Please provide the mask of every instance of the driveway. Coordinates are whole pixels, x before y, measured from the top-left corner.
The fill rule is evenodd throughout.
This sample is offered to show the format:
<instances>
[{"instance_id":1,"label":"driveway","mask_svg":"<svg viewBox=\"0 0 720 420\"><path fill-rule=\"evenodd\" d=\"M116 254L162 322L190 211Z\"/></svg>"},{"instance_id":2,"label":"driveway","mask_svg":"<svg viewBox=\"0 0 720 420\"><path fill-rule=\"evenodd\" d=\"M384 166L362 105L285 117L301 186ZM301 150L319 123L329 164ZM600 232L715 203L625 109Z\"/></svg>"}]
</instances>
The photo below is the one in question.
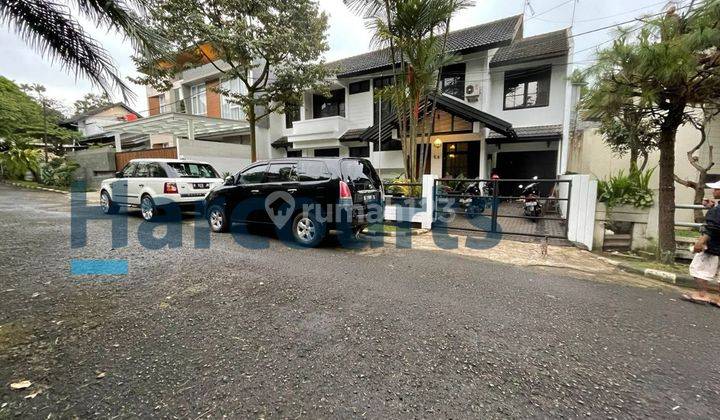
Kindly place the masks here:
<instances>
[{"instance_id":1,"label":"driveway","mask_svg":"<svg viewBox=\"0 0 720 420\"><path fill-rule=\"evenodd\" d=\"M390 247L350 250L330 245L314 250L294 249L266 236L249 237L260 250L239 246L230 235L213 235L209 248L195 250L192 219L182 222L182 248L148 250L137 242L141 219L136 213L129 216L129 246L111 249L108 219L88 222L88 242L84 248L71 249L68 199L62 195L13 189L0 185L0 379L0 417L221 417L369 417L373 418L578 416L603 417L720 417L720 310L676 301L675 291L575 278L573 273L519 267L453 253ZM71 258L128 258L129 275L114 277L70 276ZM25 379L33 383L27 390L11 390L9 384ZM156 237L166 228L158 225Z\"/></svg>"}]
</instances>

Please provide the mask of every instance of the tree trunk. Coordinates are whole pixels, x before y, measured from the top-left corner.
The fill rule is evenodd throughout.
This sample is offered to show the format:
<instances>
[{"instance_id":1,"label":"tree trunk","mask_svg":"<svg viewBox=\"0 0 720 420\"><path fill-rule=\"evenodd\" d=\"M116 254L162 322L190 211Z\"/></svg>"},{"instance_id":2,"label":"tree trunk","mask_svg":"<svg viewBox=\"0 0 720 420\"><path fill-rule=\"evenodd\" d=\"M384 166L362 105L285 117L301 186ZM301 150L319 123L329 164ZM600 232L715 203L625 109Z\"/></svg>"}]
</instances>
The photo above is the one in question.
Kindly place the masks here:
<instances>
[{"instance_id":1,"label":"tree trunk","mask_svg":"<svg viewBox=\"0 0 720 420\"><path fill-rule=\"evenodd\" d=\"M636 168L638 167L637 163L638 164L639 153L637 149L633 147L634 148L630 148L630 160L632 166L633 164Z\"/></svg>"},{"instance_id":2,"label":"tree trunk","mask_svg":"<svg viewBox=\"0 0 720 420\"><path fill-rule=\"evenodd\" d=\"M660 136L659 149L660 153L659 164L659 189L658 208L659 212L658 225L660 259L669 261L673 259L676 247L674 229L675 213L674 165L675 161L674 152L676 128L663 127Z\"/></svg>"},{"instance_id":3,"label":"tree trunk","mask_svg":"<svg viewBox=\"0 0 720 420\"><path fill-rule=\"evenodd\" d=\"M256 138L256 116L254 106L250 106L249 112L247 116L247 120L249 124L250 132L251 159L251 163L257 161Z\"/></svg>"},{"instance_id":4,"label":"tree trunk","mask_svg":"<svg viewBox=\"0 0 720 420\"><path fill-rule=\"evenodd\" d=\"M695 187L694 192L695 192L694 197L693 204L701 205L705 194L705 185L707 181L707 171L701 171L698 176L698 181ZM696 223L704 223L705 219L705 216L702 209L693 209L694 221Z\"/></svg>"}]
</instances>

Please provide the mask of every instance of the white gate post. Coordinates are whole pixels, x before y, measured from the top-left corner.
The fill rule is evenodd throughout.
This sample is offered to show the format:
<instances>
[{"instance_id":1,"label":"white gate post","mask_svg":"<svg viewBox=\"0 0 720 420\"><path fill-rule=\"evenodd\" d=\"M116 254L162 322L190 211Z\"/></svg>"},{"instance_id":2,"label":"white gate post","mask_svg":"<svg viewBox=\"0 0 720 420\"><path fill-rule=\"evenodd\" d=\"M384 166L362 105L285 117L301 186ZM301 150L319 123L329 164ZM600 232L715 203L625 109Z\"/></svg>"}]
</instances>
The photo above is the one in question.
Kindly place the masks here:
<instances>
[{"instance_id":1,"label":"white gate post","mask_svg":"<svg viewBox=\"0 0 720 420\"><path fill-rule=\"evenodd\" d=\"M421 222L421 227L424 229L430 229L432 225L435 206L434 182L437 177L436 175L426 174L422 178L422 198L424 205L424 213Z\"/></svg>"}]
</instances>

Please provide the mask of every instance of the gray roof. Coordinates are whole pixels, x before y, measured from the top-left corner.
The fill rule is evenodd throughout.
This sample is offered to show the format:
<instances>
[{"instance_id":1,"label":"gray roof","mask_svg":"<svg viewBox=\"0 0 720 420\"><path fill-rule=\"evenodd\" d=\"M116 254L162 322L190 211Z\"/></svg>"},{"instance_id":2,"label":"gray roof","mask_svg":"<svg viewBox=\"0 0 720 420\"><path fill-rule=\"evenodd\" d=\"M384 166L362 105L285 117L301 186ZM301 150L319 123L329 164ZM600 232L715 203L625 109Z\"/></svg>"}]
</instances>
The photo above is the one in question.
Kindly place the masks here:
<instances>
[{"instance_id":1,"label":"gray roof","mask_svg":"<svg viewBox=\"0 0 720 420\"><path fill-rule=\"evenodd\" d=\"M569 53L569 49L568 34L567 29L560 30L526 38L520 39L507 46L501 47L493 57L490 63L490 67L521 63L534 60L563 56Z\"/></svg>"},{"instance_id":2,"label":"gray roof","mask_svg":"<svg viewBox=\"0 0 720 420\"><path fill-rule=\"evenodd\" d=\"M288 140L287 136L283 136L270 143L272 144L271 145L271 146L277 148L287 147L291 146L290 142Z\"/></svg>"},{"instance_id":3,"label":"gray roof","mask_svg":"<svg viewBox=\"0 0 720 420\"><path fill-rule=\"evenodd\" d=\"M518 138L543 138L561 136L562 132L562 125L558 124L558 125L531 126L523 127L515 127L514 130ZM492 131L488 134L488 139L502 139L507 138L503 135L493 131Z\"/></svg>"},{"instance_id":4,"label":"gray roof","mask_svg":"<svg viewBox=\"0 0 720 420\"><path fill-rule=\"evenodd\" d=\"M450 32L447 41L447 48L449 52L464 53L508 45L512 42L522 25L523 15L514 16L475 26ZM384 67L389 67L390 49L382 49L354 56L329 63L327 64L338 69L337 77L347 77L377 70ZM400 61L398 55L396 62Z\"/></svg>"},{"instance_id":5,"label":"gray roof","mask_svg":"<svg viewBox=\"0 0 720 420\"><path fill-rule=\"evenodd\" d=\"M370 127L365 127L367 128L361 128L349 129L338 139L341 141L360 141L362 140L361 135Z\"/></svg>"}]
</instances>

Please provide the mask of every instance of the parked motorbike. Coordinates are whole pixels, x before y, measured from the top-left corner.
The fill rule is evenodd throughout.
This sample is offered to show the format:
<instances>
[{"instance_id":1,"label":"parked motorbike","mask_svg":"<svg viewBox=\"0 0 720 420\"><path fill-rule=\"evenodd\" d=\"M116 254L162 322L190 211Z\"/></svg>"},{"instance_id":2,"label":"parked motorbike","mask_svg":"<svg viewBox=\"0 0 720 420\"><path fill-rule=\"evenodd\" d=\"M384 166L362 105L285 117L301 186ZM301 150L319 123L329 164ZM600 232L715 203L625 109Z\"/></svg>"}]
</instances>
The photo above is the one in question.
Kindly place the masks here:
<instances>
[{"instance_id":1,"label":"parked motorbike","mask_svg":"<svg viewBox=\"0 0 720 420\"><path fill-rule=\"evenodd\" d=\"M449 186L445 186L445 193L450 197L457 195L458 197L451 203L451 208L458 210L457 213L464 213L467 217L471 219L476 217L484 212L486 205L486 201L482 194L479 181L469 181L467 182L458 182L454 188L450 188Z\"/></svg>"},{"instance_id":2,"label":"parked motorbike","mask_svg":"<svg viewBox=\"0 0 720 420\"><path fill-rule=\"evenodd\" d=\"M528 186L518 185L521 190L520 196L523 198L523 209L524 215L533 221L537 222L542 213L542 206L538 200L539 196L539 182L534 182L527 185ZM532 179L537 181L537 175Z\"/></svg>"}]
</instances>

